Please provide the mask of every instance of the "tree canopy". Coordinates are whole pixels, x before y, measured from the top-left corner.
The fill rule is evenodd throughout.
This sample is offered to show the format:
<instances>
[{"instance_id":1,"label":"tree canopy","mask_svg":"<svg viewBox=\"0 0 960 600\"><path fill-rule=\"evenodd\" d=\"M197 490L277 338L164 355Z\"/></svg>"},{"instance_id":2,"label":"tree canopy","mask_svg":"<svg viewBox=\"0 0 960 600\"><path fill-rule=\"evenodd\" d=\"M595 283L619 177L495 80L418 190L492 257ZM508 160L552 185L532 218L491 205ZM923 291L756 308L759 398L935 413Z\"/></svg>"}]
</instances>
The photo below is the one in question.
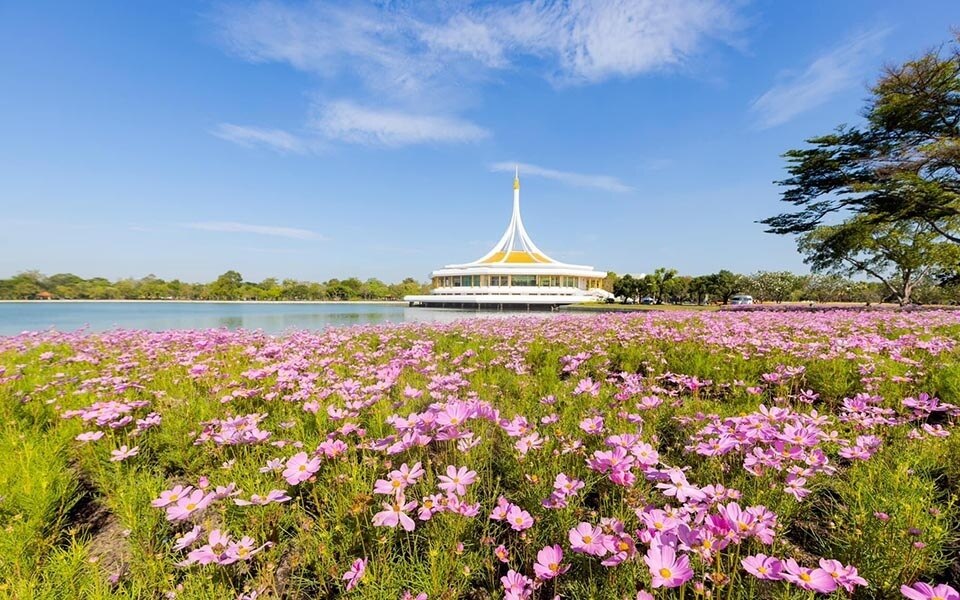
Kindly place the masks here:
<instances>
[{"instance_id":1,"label":"tree canopy","mask_svg":"<svg viewBox=\"0 0 960 600\"><path fill-rule=\"evenodd\" d=\"M822 223L828 215L852 212L879 220L919 219L951 242L960 243L956 217L960 216L960 33L953 43L927 52L914 60L886 67L873 87L863 114L865 121L861 126L840 126L833 133L808 139L809 147L785 152L790 177L777 183L783 186L782 200L800 209L761 220L771 233L792 234L808 232Z\"/></svg>"}]
</instances>

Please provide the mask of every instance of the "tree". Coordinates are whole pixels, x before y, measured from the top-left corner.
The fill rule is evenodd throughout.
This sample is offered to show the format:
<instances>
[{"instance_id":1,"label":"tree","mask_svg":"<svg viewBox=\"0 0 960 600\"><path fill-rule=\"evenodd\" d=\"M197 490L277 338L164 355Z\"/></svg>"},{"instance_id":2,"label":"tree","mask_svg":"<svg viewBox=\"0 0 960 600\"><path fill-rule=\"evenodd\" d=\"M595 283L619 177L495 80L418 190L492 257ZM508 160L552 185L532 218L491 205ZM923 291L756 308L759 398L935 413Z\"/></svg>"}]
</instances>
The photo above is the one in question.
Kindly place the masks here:
<instances>
[{"instance_id":1,"label":"tree","mask_svg":"<svg viewBox=\"0 0 960 600\"><path fill-rule=\"evenodd\" d=\"M708 286L709 292L719 297L723 304L727 304L731 296L739 292L743 284L743 279L742 277L727 270L722 270L717 273L708 276Z\"/></svg>"},{"instance_id":2,"label":"tree","mask_svg":"<svg viewBox=\"0 0 960 600\"><path fill-rule=\"evenodd\" d=\"M222 300L236 300L240 299L243 282L242 276L236 271L230 270L219 276L210 286L208 291L211 298Z\"/></svg>"},{"instance_id":3,"label":"tree","mask_svg":"<svg viewBox=\"0 0 960 600\"><path fill-rule=\"evenodd\" d=\"M686 276L675 276L666 281L663 285L661 290L664 298L673 303L681 303L687 301L690 296L691 283L693 278Z\"/></svg>"},{"instance_id":4,"label":"tree","mask_svg":"<svg viewBox=\"0 0 960 600\"><path fill-rule=\"evenodd\" d=\"M690 282L689 287L691 295L697 304L704 304L708 302L711 291L711 281L710 276L703 276L693 277Z\"/></svg>"},{"instance_id":5,"label":"tree","mask_svg":"<svg viewBox=\"0 0 960 600\"><path fill-rule=\"evenodd\" d=\"M615 297L622 297L625 304L628 299L637 299L639 295L639 281L629 274L626 274L615 281L612 287L612 292Z\"/></svg>"},{"instance_id":6,"label":"tree","mask_svg":"<svg viewBox=\"0 0 960 600\"><path fill-rule=\"evenodd\" d=\"M878 221L862 214L837 225L820 226L801 236L798 242L798 248L814 272L830 272L845 276L864 274L879 280L902 306L909 303L913 289L936 268L955 265L960 257L960 247L947 241L924 220Z\"/></svg>"},{"instance_id":7,"label":"tree","mask_svg":"<svg viewBox=\"0 0 960 600\"><path fill-rule=\"evenodd\" d=\"M654 296L656 304L662 304L664 293L664 286L677 275L677 270L661 267L656 269L653 274L645 277L644 279L649 279L651 290Z\"/></svg>"},{"instance_id":8,"label":"tree","mask_svg":"<svg viewBox=\"0 0 960 600\"><path fill-rule=\"evenodd\" d=\"M960 131L960 36L960 32L952 45L931 51L901 65L887 67L871 90L871 96L864 110L865 124L860 127L839 127L831 134L808 139L810 147L786 151L789 178L778 183L786 188L781 199L800 209L763 220L773 234L797 234L810 232L830 214L850 214L868 216L882 222L919 221L951 242L960 244Z\"/></svg>"},{"instance_id":9,"label":"tree","mask_svg":"<svg viewBox=\"0 0 960 600\"><path fill-rule=\"evenodd\" d=\"M799 277L787 271L760 271L749 278L752 293L761 301L771 300L780 303L789 298L792 293L799 288L802 282Z\"/></svg>"}]
</instances>

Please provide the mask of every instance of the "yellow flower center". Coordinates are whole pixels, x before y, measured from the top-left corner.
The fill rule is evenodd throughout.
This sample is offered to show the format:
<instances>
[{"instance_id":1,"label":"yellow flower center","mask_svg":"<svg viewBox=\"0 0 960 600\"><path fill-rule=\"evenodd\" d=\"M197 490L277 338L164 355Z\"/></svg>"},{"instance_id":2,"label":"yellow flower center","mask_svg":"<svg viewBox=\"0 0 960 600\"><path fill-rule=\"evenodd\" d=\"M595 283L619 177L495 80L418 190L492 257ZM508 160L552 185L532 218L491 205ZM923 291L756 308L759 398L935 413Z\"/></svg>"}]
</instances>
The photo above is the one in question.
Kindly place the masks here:
<instances>
[{"instance_id":1,"label":"yellow flower center","mask_svg":"<svg viewBox=\"0 0 960 600\"><path fill-rule=\"evenodd\" d=\"M592 536L588 535L582 538L584 543L588 544L592 543Z\"/></svg>"},{"instance_id":2,"label":"yellow flower center","mask_svg":"<svg viewBox=\"0 0 960 600\"><path fill-rule=\"evenodd\" d=\"M765 574L768 572L767 568L763 566L759 566L758 568L757 566L757 571L761 574Z\"/></svg>"},{"instance_id":3,"label":"yellow flower center","mask_svg":"<svg viewBox=\"0 0 960 600\"><path fill-rule=\"evenodd\" d=\"M671 572L670 569L666 568L661 568L659 571L659 575L664 578L667 578L671 576Z\"/></svg>"},{"instance_id":4,"label":"yellow flower center","mask_svg":"<svg viewBox=\"0 0 960 600\"><path fill-rule=\"evenodd\" d=\"M804 581L807 582L811 581L811 576L807 573L802 573L798 576Z\"/></svg>"},{"instance_id":5,"label":"yellow flower center","mask_svg":"<svg viewBox=\"0 0 960 600\"><path fill-rule=\"evenodd\" d=\"M197 505L194 503L188 503L185 508L189 511L195 510L195 509Z\"/></svg>"},{"instance_id":6,"label":"yellow flower center","mask_svg":"<svg viewBox=\"0 0 960 600\"><path fill-rule=\"evenodd\" d=\"M553 571L555 571L554 572L559 570L559 565L556 563L551 563L549 564L548 565L548 570Z\"/></svg>"}]
</instances>

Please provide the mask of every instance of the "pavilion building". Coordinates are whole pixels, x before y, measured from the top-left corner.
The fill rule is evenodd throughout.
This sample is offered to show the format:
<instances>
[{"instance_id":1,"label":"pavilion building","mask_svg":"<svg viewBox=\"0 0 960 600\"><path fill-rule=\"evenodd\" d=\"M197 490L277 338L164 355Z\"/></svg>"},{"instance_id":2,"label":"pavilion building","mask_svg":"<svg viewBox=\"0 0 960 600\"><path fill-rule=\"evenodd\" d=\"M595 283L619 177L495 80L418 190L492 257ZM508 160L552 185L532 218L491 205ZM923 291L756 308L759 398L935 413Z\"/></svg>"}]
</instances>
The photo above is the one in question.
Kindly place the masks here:
<instances>
[{"instance_id":1,"label":"pavilion building","mask_svg":"<svg viewBox=\"0 0 960 600\"><path fill-rule=\"evenodd\" d=\"M589 266L568 264L553 260L535 245L525 230L520 214L520 184L517 172L513 187L514 191L512 216L504 234L491 250L475 261L469 263L448 265L431 273L432 287L430 294L406 296L405 300L412 306L491 309L551 309L563 305L601 300L613 296L601 288L606 274Z\"/></svg>"}]
</instances>

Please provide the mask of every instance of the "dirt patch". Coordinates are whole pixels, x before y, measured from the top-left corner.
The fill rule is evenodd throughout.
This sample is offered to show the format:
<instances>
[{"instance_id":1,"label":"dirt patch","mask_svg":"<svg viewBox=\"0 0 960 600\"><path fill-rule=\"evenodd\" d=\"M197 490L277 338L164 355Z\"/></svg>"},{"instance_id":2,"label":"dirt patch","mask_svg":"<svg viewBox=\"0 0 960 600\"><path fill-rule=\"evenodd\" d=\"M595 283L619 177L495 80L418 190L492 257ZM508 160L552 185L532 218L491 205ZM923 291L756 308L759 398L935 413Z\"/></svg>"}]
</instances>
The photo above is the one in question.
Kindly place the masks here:
<instances>
[{"instance_id":1,"label":"dirt patch","mask_svg":"<svg viewBox=\"0 0 960 600\"><path fill-rule=\"evenodd\" d=\"M79 475L80 497L67 516L65 530L72 533L74 538L89 540L88 553L90 560L98 564L107 577L113 581L121 576L128 569L131 559L131 551L126 534L118 518L100 501L98 492L91 482Z\"/></svg>"}]
</instances>

